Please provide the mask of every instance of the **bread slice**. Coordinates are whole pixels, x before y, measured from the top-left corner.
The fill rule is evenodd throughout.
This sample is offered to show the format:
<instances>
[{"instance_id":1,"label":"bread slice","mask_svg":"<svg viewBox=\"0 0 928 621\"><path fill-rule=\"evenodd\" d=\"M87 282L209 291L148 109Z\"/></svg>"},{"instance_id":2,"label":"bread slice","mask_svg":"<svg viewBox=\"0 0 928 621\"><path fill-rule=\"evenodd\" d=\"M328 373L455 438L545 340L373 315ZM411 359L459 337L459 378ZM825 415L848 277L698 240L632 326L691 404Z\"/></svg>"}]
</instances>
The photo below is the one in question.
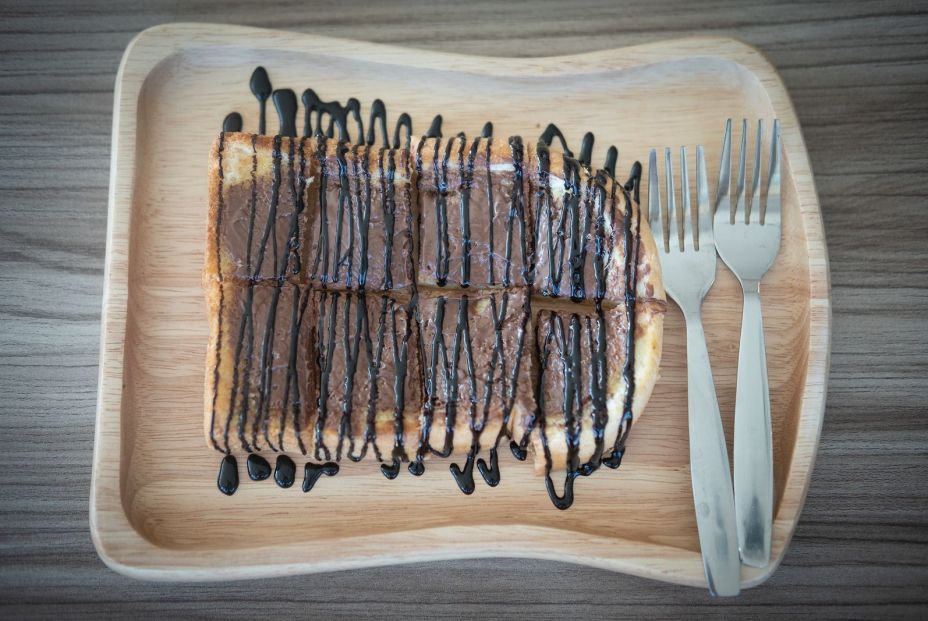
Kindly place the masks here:
<instances>
[{"instance_id":1,"label":"bread slice","mask_svg":"<svg viewBox=\"0 0 928 621\"><path fill-rule=\"evenodd\" d=\"M531 318L528 291L521 289L490 291L435 290L419 295L418 310L421 335L425 400L422 417L422 437L428 439L425 448L439 455L477 453L482 448L494 448L499 440L508 435L513 419L521 419L535 411L533 367L529 351L531 347Z\"/></svg>"},{"instance_id":2,"label":"bread slice","mask_svg":"<svg viewBox=\"0 0 928 621\"><path fill-rule=\"evenodd\" d=\"M315 286L333 290L397 291L412 289L414 282L414 200L416 196L412 184L411 155L408 151L347 144L320 136L305 141L305 152L312 165L312 184L306 195L308 229L307 234L308 259L307 280Z\"/></svg>"},{"instance_id":3,"label":"bread slice","mask_svg":"<svg viewBox=\"0 0 928 621\"><path fill-rule=\"evenodd\" d=\"M534 451L536 470L574 469L622 448L630 421L640 417L658 376L665 301L654 240L635 196L606 173L589 169L547 146L510 139L423 138L407 150L355 146L320 137L292 138L223 134L212 149L205 279L211 330L206 377L206 428L209 444L224 452L296 451L316 460L371 457L386 462L419 461L431 452L473 455L510 435L518 448ZM469 348L460 349L455 375L449 373L459 313L470 337ZM578 388L571 405L564 402L567 387ZM579 366L567 364L579 345ZM395 371L402 366L406 374L397 382Z\"/></svg>"},{"instance_id":4,"label":"bread slice","mask_svg":"<svg viewBox=\"0 0 928 621\"><path fill-rule=\"evenodd\" d=\"M531 267L533 233L529 207L530 194L525 147L518 136L507 139L481 138L469 139L459 136L444 140L437 138L422 139L415 148L416 187L418 196L420 243L417 277L421 286L464 288L524 287L531 284Z\"/></svg>"},{"instance_id":5,"label":"bread slice","mask_svg":"<svg viewBox=\"0 0 928 621\"><path fill-rule=\"evenodd\" d=\"M305 204L306 188L312 181L307 178L308 164L304 156L304 141L280 136L274 137L232 133L215 142L211 151L209 170L209 197L204 278L211 281L253 282L286 280L300 284L305 283L307 215L313 211Z\"/></svg>"},{"instance_id":6,"label":"bread slice","mask_svg":"<svg viewBox=\"0 0 928 621\"><path fill-rule=\"evenodd\" d=\"M311 406L317 393L312 367L311 313L309 309L310 291L307 287L286 282L281 284L266 282L244 284L228 280L223 282L209 281L207 287L210 327L207 357L205 418L207 439L212 446L224 452L245 453L267 451L305 451L311 438L308 429L311 418Z\"/></svg>"},{"instance_id":7,"label":"bread slice","mask_svg":"<svg viewBox=\"0 0 928 621\"><path fill-rule=\"evenodd\" d=\"M325 290L312 292L312 377L318 393L310 418L313 428L312 457L320 461L340 460L344 457L357 461L369 456L385 462L406 461L415 454L423 401L423 388L419 346L419 332L411 302L392 295Z\"/></svg>"}]
</instances>

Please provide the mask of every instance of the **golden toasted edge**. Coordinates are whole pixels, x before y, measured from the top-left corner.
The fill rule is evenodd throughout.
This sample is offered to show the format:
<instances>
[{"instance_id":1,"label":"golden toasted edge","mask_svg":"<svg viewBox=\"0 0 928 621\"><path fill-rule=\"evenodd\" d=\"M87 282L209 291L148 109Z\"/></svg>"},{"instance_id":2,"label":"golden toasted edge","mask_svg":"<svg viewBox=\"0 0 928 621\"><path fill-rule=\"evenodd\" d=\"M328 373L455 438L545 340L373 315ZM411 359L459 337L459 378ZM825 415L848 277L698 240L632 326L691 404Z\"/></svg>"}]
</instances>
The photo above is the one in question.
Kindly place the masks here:
<instances>
[{"instance_id":1,"label":"golden toasted edge","mask_svg":"<svg viewBox=\"0 0 928 621\"><path fill-rule=\"evenodd\" d=\"M219 309L220 287L218 283L204 279L204 287L206 294L206 300L208 312L209 334L206 351L204 387L204 432L208 447L213 447L212 432L214 427L213 416L213 395L216 388L216 378L217 352L222 347L219 342L220 328L220 314Z\"/></svg>"}]
</instances>

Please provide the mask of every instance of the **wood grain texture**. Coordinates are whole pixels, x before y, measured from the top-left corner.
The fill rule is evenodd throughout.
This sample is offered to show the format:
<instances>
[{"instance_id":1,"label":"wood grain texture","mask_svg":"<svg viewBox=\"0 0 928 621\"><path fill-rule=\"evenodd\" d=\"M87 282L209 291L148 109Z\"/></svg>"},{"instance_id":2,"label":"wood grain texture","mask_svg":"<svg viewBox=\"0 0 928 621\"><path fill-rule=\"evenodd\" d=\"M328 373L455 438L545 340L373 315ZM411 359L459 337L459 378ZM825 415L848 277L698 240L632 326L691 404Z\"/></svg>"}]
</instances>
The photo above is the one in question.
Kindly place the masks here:
<instances>
[{"instance_id":1,"label":"wood grain texture","mask_svg":"<svg viewBox=\"0 0 928 621\"><path fill-rule=\"evenodd\" d=\"M0 476L0 601L3 615L211 615L413 616L622 616L637 617L721 613L759 616L804 613L822 617L918 617L927 603L928 497L924 481L928 268L924 212L928 145L928 15L914 3L781 4L757 6L725 1L704 6L659 1L620 10L606 3L584 7L555 2L527 6L390 4L360 14L351 2L313 10L301 1L258 16L252 3L148 3L141 9L113 2L84 7L4 3L0 11L0 202L4 297L0 304L0 446L7 464ZM120 55L133 34L153 24L183 20L225 21L457 52L517 56L584 52L698 33L734 36L760 48L782 73L802 124L822 204L831 263L834 328L828 407L818 461L806 507L783 565L768 583L731 601L712 601L702 592L570 565L524 560L491 560L424 564L245 583L170 586L131 581L106 569L96 556L88 534L87 511L96 386L113 82Z\"/></svg>"}]
</instances>

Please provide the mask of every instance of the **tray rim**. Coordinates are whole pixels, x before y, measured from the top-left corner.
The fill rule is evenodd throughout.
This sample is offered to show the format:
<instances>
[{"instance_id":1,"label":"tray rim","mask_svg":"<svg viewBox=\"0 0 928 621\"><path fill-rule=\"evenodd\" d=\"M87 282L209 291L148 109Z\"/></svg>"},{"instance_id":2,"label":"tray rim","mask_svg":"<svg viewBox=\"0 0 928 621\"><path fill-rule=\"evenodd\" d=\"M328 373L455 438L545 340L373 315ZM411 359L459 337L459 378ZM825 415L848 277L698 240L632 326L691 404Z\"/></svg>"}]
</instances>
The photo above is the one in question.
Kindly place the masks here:
<instances>
[{"instance_id":1,"label":"tray rim","mask_svg":"<svg viewBox=\"0 0 928 621\"><path fill-rule=\"evenodd\" d=\"M168 23L145 29L133 38L122 56L115 82L98 387L90 497L90 530L95 547L103 562L117 572L138 579L162 581L213 581L312 573L425 561L502 557L543 559L581 564L689 586L706 587L699 554L668 546L577 533L569 544L539 546L538 538L561 529L523 526L443 527L350 539L353 553L323 560L229 564L235 550L187 552L155 545L134 528L124 510L120 472L121 453L122 382L128 299L130 223L135 164L136 126L139 96L147 75L159 62L184 49L246 40L249 48L325 52L346 59L390 63L394 60L410 67L447 69L448 64L480 65L482 75L509 75L516 66L523 75L555 75L566 62L581 62L586 71L613 70L697 57L722 58L743 66L761 82L783 124L783 145L791 164L807 244L810 288L808 366L800 403L797 438L774 527L775 544L770 563L765 569L742 567L742 589L762 584L777 569L792 538L810 483L823 421L830 359L831 321L830 276L820 205L805 144L791 100L777 71L757 49L734 39L722 37L691 37L570 55L524 58L506 58L428 51L303 33L206 23ZM447 543L449 531L459 536L468 532L505 535L505 543L461 536L453 545ZM256 548L268 552L299 549L300 543ZM398 553L384 555L395 543Z\"/></svg>"}]
</instances>

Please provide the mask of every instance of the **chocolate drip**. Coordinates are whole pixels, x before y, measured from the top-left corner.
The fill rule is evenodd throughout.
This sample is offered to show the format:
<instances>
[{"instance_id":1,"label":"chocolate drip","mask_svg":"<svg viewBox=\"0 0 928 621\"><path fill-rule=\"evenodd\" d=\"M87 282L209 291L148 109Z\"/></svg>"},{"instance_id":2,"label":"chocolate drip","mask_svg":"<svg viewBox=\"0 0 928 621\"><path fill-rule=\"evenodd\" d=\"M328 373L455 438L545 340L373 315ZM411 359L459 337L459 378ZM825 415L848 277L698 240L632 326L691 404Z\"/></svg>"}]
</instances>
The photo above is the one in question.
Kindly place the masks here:
<instances>
[{"instance_id":1,"label":"chocolate drip","mask_svg":"<svg viewBox=\"0 0 928 621\"><path fill-rule=\"evenodd\" d=\"M355 142L359 143L363 143L365 136L363 122L360 113L360 102L355 98L353 97L348 99L345 107L352 117L354 118L357 132ZM346 140L352 141L350 131L347 135Z\"/></svg>"},{"instance_id":2,"label":"chocolate drip","mask_svg":"<svg viewBox=\"0 0 928 621\"><path fill-rule=\"evenodd\" d=\"M271 474L271 468L269 463L262 457L254 453L249 455L246 464L248 474L251 480L256 481L266 480Z\"/></svg>"},{"instance_id":3,"label":"chocolate drip","mask_svg":"<svg viewBox=\"0 0 928 621\"><path fill-rule=\"evenodd\" d=\"M296 128L297 102L295 93L290 89L280 89L274 91L272 96L279 119L279 129L278 134L283 136L294 137L297 135Z\"/></svg>"},{"instance_id":4,"label":"chocolate drip","mask_svg":"<svg viewBox=\"0 0 928 621\"><path fill-rule=\"evenodd\" d=\"M554 139L557 138L561 145L561 150L565 156L573 157L573 153L569 148L566 140L562 132L554 123L550 123L543 132L539 138L539 142L549 147L552 145Z\"/></svg>"},{"instance_id":5,"label":"chocolate drip","mask_svg":"<svg viewBox=\"0 0 928 621\"><path fill-rule=\"evenodd\" d=\"M304 478L301 490L305 493L311 491L319 479L324 475L330 477L335 476L339 471L339 467L337 463L331 462L327 462L323 464L306 463L304 469Z\"/></svg>"},{"instance_id":6,"label":"chocolate drip","mask_svg":"<svg viewBox=\"0 0 928 621\"><path fill-rule=\"evenodd\" d=\"M481 458L477 460L477 467L486 483L491 487L495 487L501 482L501 473L498 462L498 457L497 448L490 448L490 460L489 465Z\"/></svg>"},{"instance_id":7,"label":"chocolate drip","mask_svg":"<svg viewBox=\"0 0 928 621\"><path fill-rule=\"evenodd\" d=\"M394 149L400 149L401 144L405 145L404 148L408 150L411 144L412 128L412 124L410 116L404 112L398 118L394 132L393 139L393 145ZM400 139L401 131L405 128L405 140L401 143Z\"/></svg>"},{"instance_id":8,"label":"chocolate drip","mask_svg":"<svg viewBox=\"0 0 928 621\"><path fill-rule=\"evenodd\" d=\"M225 133L229 133L240 132L242 129L243 123L241 115L237 112L230 112L225 118L222 125L222 131Z\"/></svg>"},{"instance_id":9,"label":"chocolate drip","mask_svg":"<svg viewBox=\"0 0 928 621\"><path fill-rule=\"evenodd\" d=\"M304 107L304 136L323 135L329 138L334 138L334 131L337 126L339 142L350 142L350 136L348 128L348 119L349 113L354 114L360 125L359 105L356 99L349 100L349 105L343 106L337 101L326 102L321 100L313 89L306 89L302 96ZM322 130L324 116L328 116L328 124L325 131ZM315 133L313 129L313 115L315 115ZM359 135L363 137L363 132Z\"/></svg>"},{"instance_id":10,"label":"chocolate drip","mask_svg":"<svg viewBox=\"0 0 928 621\"><path fill-rule=\"evenodd\" d=\"M395 457L390 464L381 464L380 468L383 475L389 480L396 479L400 471L401 459Z\"/></svg>"},{"instance_id":11,"label":"chocolate drip","mask_svg":"<svg viewBox=\"0 0 928 621\"><path fill-rule=\"evenodd\" d=\"M439 114L435 116L430 126L425 135L426 138L442 138L442 115Z\"/></svg>"},{"instance_id":12,"label":"chocolate drip","mask_svg":"<svg viewBox=\"0 0 928 621\"><path fill-rule=\"evenodd\" d=\"M582 140L580 152L578 158L580 165L588 169L591 167L592 154L594 141L595 140L593 132L587 132L584 136Z\"/></svg>"},{"instance_id":13,"label":"chocolate drip","mask_svg":"<svg viewBox=\"0 0 928 621\"><path fill-rule=\"evenodd\" d=\"M472 446L467 455L465 465L462 470L455 462L450 465L450 469L452 476L460 489L464 494L469 495L475 491L475 482L473 477L474 461L474 455L478 448Z\"/></svg>"},{"instance_id":14,"label":"chocolate drip","mask_svg":"<svg viewBox=\"0 0 928 621\"><path fill-rule=\"evenodd\" d=\"M604 165L602 170L611 178L614 179L616 175L616 166L618 154L618 149L614 146L610 146L607 152Z\"/></svg>"},{"instance_id":15,"label":"chocolate drip","mask_svg":"<svg viewBox=\"0 0 928 621\"><path fill-rule=\"evenodd\" d=\"M219 489L223 494L231 496L237 489L239 482L237 467L237 462L234 456L229 454L222 459L217 481L217 485Z\"/></svg>"},{"instance_id":16,"label":"chocolate drip","mask_svg":"<svg viewBox=\"0 0 928 621\"><path fill-rule=\"evenodd\" d=\"M295 480L296 466L292 459L285 455L279 455L276 464L274 472L274 479L278 486L282 488L288 488L292 486Z\"/></svg>"},{"instance_id":17,"label":"chocolate drip","mask_svg":"<svg viewBox=\"0 0 928 621\"><path fill-rule=\"evenodd\" d=\"M370 113L370 118L366 140L366 145L373 145L376 140L375 134L378 124L382 137L384 149L390 146L387 130L387 117L385 104L379 99L375 99L371 106Z\"/></svg>"},{"instance_id":18,"label":"chocolate drip","mask_svg":"<svg viewBox=\"0 0 928 621\"><path fill-rule=\"evenodd\" d=\"M272 92L272 87L267 72L263 67L259 66L253 71L250 81L250 89L259 102L259 116L258 133L262 135L266 134L266 103Z\"/></svg>"}]
</instances>

